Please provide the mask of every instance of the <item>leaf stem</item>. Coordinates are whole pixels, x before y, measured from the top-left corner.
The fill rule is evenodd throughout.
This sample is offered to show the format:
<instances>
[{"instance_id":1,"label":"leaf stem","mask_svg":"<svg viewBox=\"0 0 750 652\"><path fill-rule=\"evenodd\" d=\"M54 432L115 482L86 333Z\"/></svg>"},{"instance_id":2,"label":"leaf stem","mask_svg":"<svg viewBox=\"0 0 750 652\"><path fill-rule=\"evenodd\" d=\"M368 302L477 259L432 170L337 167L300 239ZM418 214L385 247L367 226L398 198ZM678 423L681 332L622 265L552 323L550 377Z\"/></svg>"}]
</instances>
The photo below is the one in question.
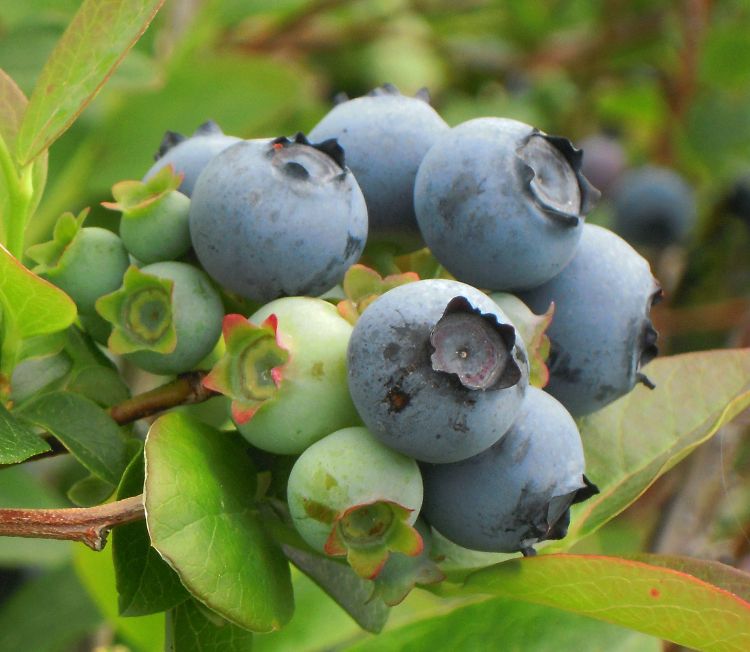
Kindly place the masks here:
<instances>
[{"instance_id":1,"label":"leaf stem","mask_svg":"<svg viewBox=\"0 0 750 652\"><path fill-rule=\"evenodd\" d=\"M2 217L4 224L6 241L5 245L12 255L21 260L24 246L24 232L29 216L33 192L32 164L28 164L19 171L5 142L0 136L0 172L4 178L9 200L8 213Z\"/></svg>"},{"instance_id":2,"label":"leaf stem","mask_svg":"<svg viewBox=\"0 0 750 652\"><path fill-rule=\"evenodd\" d=\"M80 541L95 551L101 551L106 543L107 534L112 527L140 520L146 517L142 495L88 508L40 509L0 509L0 536L6 536Z\"/></svg>"}]
</instances>

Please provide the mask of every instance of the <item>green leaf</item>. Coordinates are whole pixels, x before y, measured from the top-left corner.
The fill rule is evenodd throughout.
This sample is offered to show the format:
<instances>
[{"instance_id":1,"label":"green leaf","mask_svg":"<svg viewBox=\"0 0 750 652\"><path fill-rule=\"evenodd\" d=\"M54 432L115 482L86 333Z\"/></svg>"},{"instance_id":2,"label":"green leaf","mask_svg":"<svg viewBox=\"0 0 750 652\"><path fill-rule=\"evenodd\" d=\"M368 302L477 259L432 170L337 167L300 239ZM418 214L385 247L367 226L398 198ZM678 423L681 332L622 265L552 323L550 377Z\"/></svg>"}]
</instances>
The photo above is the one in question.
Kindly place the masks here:
<instances>
[{"instance_id":1,"label":"green leaf","mask_svg":"<svg viewBox=\"0 0 750 652\"><path fill-rule=\"evenodd\" d=\"M613 557L561 554L513 560L475 572L465 582L465 591L491 594L561 609L624 626L692 648L743 652L750 649L750 604L730 593L684 573L635 561Z\"/></svg>"},{"instance_id":2,"label":"green leaf","mask_svg":"<svg viewBox=\"0 0 750 652\"><path fill-rule=\"evenodd\" d=\"M17 412L24 419L47 430L58 439L85 468L100 478L116 487L127 464L128 458L125 441L120 432L120 428L104 410L86 397L71 392L52 392L31 400L20 408Z\"/></svg>"},{"instance_id":3,"label":"green leaf","mask_svg":"<svg viewBox=\"0 0 750 652\"><path fill-rule=\"evenodd\" d=\"M60 652L77 648L76 643L99 626L101 619L97 609L79 582L70 565L48 572L29 581L0 608L0 649L4 652Z\"/></svg>"},{"instance_id":4,"label":"green leaf","mask_svg":"<svg viewBox=\"0 0 750 652\"><path fill-rule=\"evenodd\" d=\"M164 0L85 0L52 53L38 79L18 135L17 154L20 161L26 163L48 148L70 125L93 98L151 22Z\"/></svg>"},{"instance_id":5,"label":"green leaf","mask_svg":"<svg viewBox=\"0 0 750 652\"><path fill-rule=\"evenodd\" d=\"M656 479L682 459L750 404L750 349L691 353L654 360L644 371L657 387L653 391L640 385L624 397L579 422L587 464L587 476L601 489L599 494L574 507L571 525L566 539L554 547L571 545L574 541L593 532L636 500Z\"/></svg>"},{"instance_id":6,"label":"green leaf","mask_svg":"<svg viewBox=\"0 0 750 652\"><path fill-rule=\"evenodd\" d=\"M672 569L692 576L732 593L746 602L750 602L750 574L728 565L715 561L682 556L647 554L640 554L628 558L652 565Z\"/></svg>"},{"instance_id":7,"label":"green leaf","mask_svg":"<svg viewBox=\"0 0 750 652\"><path fill-rule=\"evenodd\" d=\"M117 585L119 614L125 616L136 616L160 612L179 605L190 597L174 570L166 563L152 546L145 522L140 521L116 527L112 533L112 551ZM117 492L117 500L143 493L145 468L143 456L140 452L133 459L126 470Z\"/></svg>"},{"instance_id":8,"label":"green leaf","mask_svg":"<svg viewBox=\"0 0 750 652\"><path fill-rule=\"evenodd\" d=\"M118 616L117 605L117 596L111 546L107 546L101 552L97 552L80 545L75 548L74 566L82 585L108 622L135 652L164 652L164 618L162 614L126 618Z\"/></svg>"},{"instance_id":9,"label":"green leaf","mask_svg":"<svg viewBox=\"0 0 750 652\"><path fill-rule=\"evenodd\" d=\"M32 456L50 450L49 444L25 424L17 419L0 403L0 464L10 464L22 462Z\"/></svg>"},{"instance_id":10,"label":"green leaf","mask_svg":"<svg viewBox=\"0 0 750 652\"><path fill-rule=\"evenodd\" d=\"M284 546L284 551L287 556L296 566L313 580L331 597L365 630L376 633L380 632L388 619L390 609L379 599L371 600L374 587L373 582L361 578L346 564L288 546Z\"/></svg>"},{"instance_id":11,"label":"green leaf","mask_svg":"<svg viewBox=\"0 0 750 652\"><path fill-rule=\"evenodd\" d=\"M0 246L0 304L2 304L5 336L8 337L8 326L12 324L13 331L19 340L63 330L72 324L76 316L76 308L74 302L63 291L32 273L7 251L4 247Z\"/></svg>"},{"instance_id":12,"label":"green leaf","mask_svg":"<svg viewBox=\"0 0 750 652\"><path fill-rule=\"evenodd\" d=\"M432 616L410 623L344 649L348 652L409 652L415 650L496 650L506 652L566 652L576 650L606 650L610 652L661 652L661 640L616 626L541 606L525 604L512 599L491 599L480 603L461 606L446 614L436 613Z\"/></svg>"},{"instance_id":13,"label":"green leaf","mask_svg":"<svg viewBox=\"0 0 750 652\"><path fill-rule=\"evenodd\" d=\"M169 413L157 419L151 427L146 442L146 471L145 502L148 526L153 545L178 573L183 583L195 597L232 623L256 631L276 630L289 620L293 611L293 597L288 564L281 551L265 532L253 503L256 492L256 474L244 444L237 434L220 432L177 413Z\"/></svg>"},{"instance_id":14,"label":"green leaf","mask_svg":"<svg viewBox=\"0 0 750 652\"><path fill-rule=\"evenodd\" d=\"M106 501L114 492L115 486L93 474L90 474L74 483L67 491L67 496L72 503L79 507L88 507L98 505Z\"/></svg>"},{"instance_id":15,"label":"green leaf","mask_svg":"<svg viewBox=\"0 0 750 652\"><path fill-rule=\"evenodd\" d=\"M174 608L168 617L167 626L167 635L168 643L166 647L167 652L248 652L252 651L253 634L222 619L194 600L190 600Z\"/></svg>"}]
</instances>

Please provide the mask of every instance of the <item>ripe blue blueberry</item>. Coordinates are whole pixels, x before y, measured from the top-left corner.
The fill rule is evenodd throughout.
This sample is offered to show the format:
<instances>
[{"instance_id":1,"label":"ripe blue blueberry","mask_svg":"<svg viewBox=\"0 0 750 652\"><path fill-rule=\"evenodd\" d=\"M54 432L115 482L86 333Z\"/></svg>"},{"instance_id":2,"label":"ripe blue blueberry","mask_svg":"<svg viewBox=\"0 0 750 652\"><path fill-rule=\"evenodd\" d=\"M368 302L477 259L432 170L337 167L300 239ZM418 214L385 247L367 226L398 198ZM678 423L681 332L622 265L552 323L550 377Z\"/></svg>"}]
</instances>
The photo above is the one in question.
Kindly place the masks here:
<instances>
[{"instance_id":1,"label":"ripe blue blueberry","mask_svg":"<svg viewBox=\"0 0 750 652\"><path fill-rule=\"evenodd\" d=\"M576 143L583 153L581 170L588 180L604 195L608 195L624 171L626 164L626 155L620 142L613 136L602 133L591 135Z\"/></svg>"},{"instance_id":2,"label":"ripe blue blueberry","mask_svg":"<svg viewBox=\"0 0 750 652\"><path fill-rule=\"evenodd\" d=\"M414 199L417 218L425 241L439 261L459 280L482 288L507 291L525 289L541 284L559 272L571 260L580 237L584 217L599 194L580 172L581 154L566 139L549 136L524 123L504 118L481 118L466 122L443 134L424 157L416 178Z\"/></svg>"},{"instance_id":3,"label":"ripe blue blueberry","mask_svg":"<svg viewBox=\"0 0 750 652\"><path fill-rule=\"evenodd\" d=\"M519 295L535 313L544 312L553 301L556 310L547 334L552 342L549 361L550 381L546 389L554 396L576 417L593 412L630 391L638 381L651 385L639 368L657 355L656 334L649 317L650 308L661 292L647 261L619 236L599 226L586 225L576 255L568 266L557 276L541 286Z\"/></svg>"},{"instance_id":4,"label":"ripe blue blueberry","mask_svg":"<svg viewBox=\"0 0 750 652\"><path fill-rule=\"evenodd\" d=\"M429 105L425 93L413 98L401 95L393 85L386 85L373 91L368 95L339 103L310 131L310 138L316 142L335 137L345 150L348 164L357 179L366 200L369 217L369 243L384 242L394 243L404 250L417 249L422 242L417 225L413 204L413 190L416 173L423 156L441 134L448 130L448 126Z\"/></svg>"},{"instance_id":5,"label":"ripe blue blueberry","mask_svg":"<svg viewBox=\"0 0 750 652\"><path fill-rule=\"evenodd\" d=\"M152 178L158 171L171 164L175 171L185 175L178 189L190 198L198 177L203 169L214 156L228 147L243 140L237 137L224 134L218 125L212 121L207 121L198 127L191 137L187 137L175 132L167 131L155 157L156 161L143 177L144 182Z\"/></svg>"},{"instance_id":6,"label":"ripe blue blueberry","mask_svg":"<svg viewBox=\"0 0 750 652\"><path fill-rule=\"evenodd\" d=\"M456 544L474 550L490 552L532 552L532 546L541 541L562 538L567 532L570 505L597 492L584 476L584 455L579 433L574 421L561 404L543 390L529 386L519 415L506 435L489 449L473 457L453 464L423 465L424 495L423 516L438 532Z\"/></svg>"},{"instance_id":7,"label":"ripe blue blueberry","mask_svg":"<svg viewBox=\"0 0 750 652\"><path fill-rule=\"evenodd\" d=\"M682 242L690 233L696 222L697 212L694 192L682 176L670 169L660 167L648 166L625 173L615 189L614 200L614 230L627 241L636 244L661 247Z\"/></svg>"},{"instance_id":8,"label":"ripe blue blueberry","mask_svg":"<svg viewBox=\"0 0 750 652\"><path fill-rule=\"evenodd\" d=\"M388 446L422 461L445 463L470 457L487 448L503 436L517 414L528 383L528 364L526 350L514 327L494 302L482 292L465 284L448 280L423 280L403 285L387 292L367 307L355 326L349 343L348 356L349 388L356 408L371 432Z\"/></svg>"},{"instance_id":9,"label":"ripe blue blueberry","mask_svg":"<svg viewBox=\"0 0 750 652\"><path fill-rule=\"evenodd\" d=\"M221 285L245 298L263 302L283 296L321 294L341 281L346 271L360 257L367 235L367 212L364 199L356 181L344 162L342 149L332 140L313 146L299 133L294 140L280 138L273 141L243 141L223 151L208 164L195 186L190 207L190 231L194 249L205 270Z\"/></svg>"}]
</instances>

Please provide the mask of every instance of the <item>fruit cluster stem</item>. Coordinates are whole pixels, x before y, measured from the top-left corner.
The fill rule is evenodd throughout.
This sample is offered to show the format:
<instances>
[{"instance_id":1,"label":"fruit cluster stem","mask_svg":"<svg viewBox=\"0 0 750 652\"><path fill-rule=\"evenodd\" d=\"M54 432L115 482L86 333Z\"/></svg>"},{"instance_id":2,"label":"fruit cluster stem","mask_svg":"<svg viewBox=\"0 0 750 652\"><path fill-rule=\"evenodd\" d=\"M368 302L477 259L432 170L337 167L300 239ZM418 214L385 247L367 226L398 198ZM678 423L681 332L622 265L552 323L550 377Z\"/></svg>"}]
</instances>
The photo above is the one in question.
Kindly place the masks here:
<instances>
[{"instance_id":1,"label":"fruit cluster stem","mask_svg":"<svg viewBox=\"0 0 750 652\"><path fill-rule=\"evenodd\" d=\"M112 527L140 520L145 518L143 494L110 503L87 508L43 509L0 509L0 536L6 536L79 541L96 551L101 551L105 545L108 532Z\"/></svg>"}]
</instances>

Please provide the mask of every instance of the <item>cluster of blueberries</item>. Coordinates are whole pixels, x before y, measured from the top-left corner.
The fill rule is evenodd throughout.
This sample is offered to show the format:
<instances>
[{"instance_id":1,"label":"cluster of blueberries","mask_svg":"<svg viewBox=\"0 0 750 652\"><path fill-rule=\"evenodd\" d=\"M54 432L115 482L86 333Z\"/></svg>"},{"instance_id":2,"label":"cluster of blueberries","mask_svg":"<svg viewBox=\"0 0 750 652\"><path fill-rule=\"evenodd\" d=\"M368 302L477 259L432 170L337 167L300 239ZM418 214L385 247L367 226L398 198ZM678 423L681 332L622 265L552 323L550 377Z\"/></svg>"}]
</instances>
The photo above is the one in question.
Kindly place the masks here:
<instances>
[{"instance_id":1,"label":"cluster of blueberries","mask_svg":"<svg viewBox=\"0 0 750 652\"><path fill-rule=\"evenodd\" d=\"M583 221L599 194L581 172L582 152L564 140L509 118L480 118L450 128L420 94L411 98L387 85L357 99L344 98L305 136L245 140L224 134L211 122L188 138L168 132L155 164L141 180L116 183L109 207L122 213L119 233L82 225L86 215L65 214L57 223L53 240L28 250L38 272L67 291L76 301L82 322L93 337L147 372L166 375L210 367L204 385L228 397L233 425L253 446L278 455L299 455L289 475L287 496L290 519L308 545L328 555L345 555L357 574L373 579L403 556L426 556L432 527L455 544L474 550L531 553L538 542L565 536L570 506L597 491L584 475L583 449L575 418L595 411L648 380L639 369L656 354L656 337L648 311L661 292L645 260L615 233ZM544 390L530 384L530 344L498 304L503 294L512 292L537 314L554 312L550 328L549 382ZM391 261L426 245L447 273L423 281L410 272L383 277L357 262L362 258ZM237 305L253 307L238 315Z\"/></svg>"}]
</instances>

